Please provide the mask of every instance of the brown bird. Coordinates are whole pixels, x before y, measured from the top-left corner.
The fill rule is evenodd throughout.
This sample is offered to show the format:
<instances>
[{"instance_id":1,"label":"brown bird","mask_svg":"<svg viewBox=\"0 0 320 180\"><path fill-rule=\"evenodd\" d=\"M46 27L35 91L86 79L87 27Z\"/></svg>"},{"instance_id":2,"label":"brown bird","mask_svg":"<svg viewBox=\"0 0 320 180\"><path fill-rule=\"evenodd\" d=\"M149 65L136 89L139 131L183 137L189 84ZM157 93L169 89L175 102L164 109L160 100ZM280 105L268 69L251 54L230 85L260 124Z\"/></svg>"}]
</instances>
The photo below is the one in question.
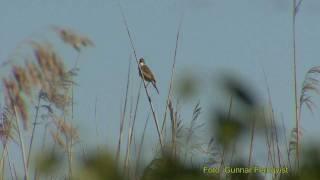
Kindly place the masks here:
<instances>
[{"instance_id":1,"label":"brown bird","mask_svg":"<svg viewBox=\"0 0 320 180\"><path fill-rule=\"evenodd\" d=\"M145 64L145 62L143 58L140 58L139 61L139 65L141 69L141 71L140 73L140 69L139 72L140 77L141 75L141 73L142 71L144 79L149 82L151 82L154 87L159 95L159 91L156 85L156 81L154 76L152 72L149 67Z\"/></svg>"}]
</instances>

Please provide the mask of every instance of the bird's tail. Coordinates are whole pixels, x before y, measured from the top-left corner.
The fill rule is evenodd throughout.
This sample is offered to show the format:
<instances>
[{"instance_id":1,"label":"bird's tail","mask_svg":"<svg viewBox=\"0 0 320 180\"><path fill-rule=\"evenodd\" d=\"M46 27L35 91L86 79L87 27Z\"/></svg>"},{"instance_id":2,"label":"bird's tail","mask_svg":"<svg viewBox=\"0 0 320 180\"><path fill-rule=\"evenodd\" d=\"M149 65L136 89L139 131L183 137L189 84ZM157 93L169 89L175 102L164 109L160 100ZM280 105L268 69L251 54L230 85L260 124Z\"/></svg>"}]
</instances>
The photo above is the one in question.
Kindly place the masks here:
<instances>
[{"instance_id":1,"label":"bird's tail","mask_svg":"<svg viewBox=\"0 0 320 180\"><path fill-rule=\"evenodd\" d=\"M152 82L152 84L156 90L159 95L159 91L157 87L155 82Z\"/></svg>"}]
</instances>

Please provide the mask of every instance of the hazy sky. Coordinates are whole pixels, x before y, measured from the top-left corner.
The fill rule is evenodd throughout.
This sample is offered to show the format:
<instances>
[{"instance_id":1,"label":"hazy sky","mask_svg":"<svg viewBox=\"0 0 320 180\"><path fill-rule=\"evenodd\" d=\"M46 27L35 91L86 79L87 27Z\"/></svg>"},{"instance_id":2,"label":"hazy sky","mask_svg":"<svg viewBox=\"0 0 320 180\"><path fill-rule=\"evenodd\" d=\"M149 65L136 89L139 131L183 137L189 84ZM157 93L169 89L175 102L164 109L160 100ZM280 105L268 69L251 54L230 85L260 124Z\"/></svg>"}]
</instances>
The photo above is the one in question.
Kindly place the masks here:
<instances>
[{"instance_id":1,"label":"hazy sky","mask_svg":"<svg viewBox=\"0 0 320 180\"><path fill-rule=\"evenodd\" d=\"M177 74L187 69L198 73L205 83L211 83L219 73L229 71L239 75L246 79L262 98L266 98L266 87L261 67L265 69L270 87L272 99L276 113L283 115L289 132L294 126L292 68L292 1L288 0L186 0L128 0L120 1L131 31L138 55L145 57L147 63L153 70L157 77L160 97L151 89L153 99L160 118L164 108L170 76L176 33L179 22L183 14L182 32L177 57ZM129 56L132 52L121 16L117 0L58 0L54 1L32 0L28 1L10 0L0 0L0 61L6 60L14 51L19 43L27 38L34 37L41 39L48 37L56 44L61 53L68 63L73 62L77 55L71 48L63 44L47 29L51 24L71 28L90 37L95 42L95 48L86 49L82 54L79 65L80 71L77 80L79 85L76 89L75 123L80 131L81 138L84 142L89 144L97 142L109 145L112 151L117 140L120 116L120 109L123 104ZM297 61L299 90L303 81L305 74L310 67L320 65L320 24L318 23L320 15L320 0L305 0L297 17ZM318 114L313 118L308 111L304 110L302 116L303 138L317 137L320 123ZM143 94L138 116L137 129L141 131L149 109L147 100ZM218 97L207 98L207 92L200 97L203 104L219 104L223 107L227 104ZM149 121L147 143L157 138L153 122ZM138 78L133 78L134 92L129 93L135 99L138 83ZM97 116L94 120L94 106L97 98ZM185 120L190 120L192 102ZM96 124L100 136L97 139ZM136 65L131 70L136 73Z\"/></svg>"}]
</instances>

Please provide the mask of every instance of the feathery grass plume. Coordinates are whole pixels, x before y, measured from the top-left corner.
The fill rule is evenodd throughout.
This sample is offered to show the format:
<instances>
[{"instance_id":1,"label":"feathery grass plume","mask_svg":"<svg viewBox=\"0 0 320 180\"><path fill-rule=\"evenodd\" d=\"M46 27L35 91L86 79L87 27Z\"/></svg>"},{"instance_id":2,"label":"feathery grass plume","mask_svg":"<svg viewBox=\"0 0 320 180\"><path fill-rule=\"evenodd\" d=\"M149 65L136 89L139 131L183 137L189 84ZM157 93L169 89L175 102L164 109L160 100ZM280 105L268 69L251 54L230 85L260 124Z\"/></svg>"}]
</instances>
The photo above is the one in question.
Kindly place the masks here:
<instances>
[{"instance_id":1,"label":"feathery grass plume","mask_svg":"<svg viewBox=\"0 0 320 180\"><path fill-rule=\"evenodd\" d=\"M61 137L59 133L60 132L56 132L50 131L51 135L52 139L53 137L54 142L58 144L59 146L65 150L66 150L66 144Z\"/></svg>"},{"instance_id":2,"label":"feathery grass plume","mask_svg":"<svg viewBox=\"0 0 320 180\"><path fill-rule=\"evenodd\" d=\"M291 131L291 139L289 143L289 155L291 155L291 152L296 150L297 146L298 142L297 144L297 140L296 138L297 136L301 137L302 136L302 132L300 128L298 133L298 129L297 128L293 128Z\"/></svg>"},{"instance_id":3,"label":"feathery grass plume","mask_svg":"<svg viewBox=\"0 0 320 180\"><path fill-rule=\"evenodd\" d=\"M35 56L41 71L44 75L45 80L55 80L55 78L59 79L63 76L66 71L61 58L53 49L51 45L48 43L41 43L33 42L32 45L34 49L34 54Z\"/></svg>"},{"instance_id":4,"label":"feathery grass plume","mask_svg":"<svg viewBox=\"0 0 320 180\"><path fill-rule=\"evenodd\" d=\"M19 90L18 85L15 80L11 79L13 78L7 79L8 78L3 78L3 83L6 94L5 95L7 103L9 103L11 105L10 103L14 101L15 97L19 95Z\"/></svg>"},{"instance_id":5,"label":"feathery grass plume","mask_svg":"<svg viewBox=\"0 0 320 180\"><path fill-rule=\"evenodd\" d=\"M81 51L81 47L95 46L94 45L94 44L92 40L91 40L87 37L79 34L70 29L65 28L53 27L53 29L60 37L64 42L72 46L73 48L79 52Z\"/></svg>"},{"instance_id":6,"label":"feathery grass plume","mask_svg":"<svg viewBox=\"0 0 320 180\"><path fill-rule=\"evenodd\" d=\"M23 124L24 129L27 129L28 128L29 114L26 103L22 96L17 96L16 99L16 106L21 118L22 118Z\"/></svg>"},{"instance_id":7,"label":"feathery grass plume","mask_svg":"<svg viewBox=\"0 0 320 180\"><path fill-rule=\"evenodd\" d=\"M185 144L186 149L185 150L184 156L185 162L187 159L187 155L191 154L192 155L195 150L199 151L199 148L201 152L201 146L202 146L201 142L198 141L198 138L196 132L202 127L206 124L202 123L198 123L199 117L199 116L201 113L200 100L196 105L193 110L192 117L192 121L191 119L190 126L187 128ZM195 139L197 139L196 141L192 141ZM192 151L189 151L190 150Z\"/></svg>"},{"instance_id":8,"label":"feathery grass plume","mask_svg":"<svg viewBox=\"0 0 320 180\"><path fill-rule=\"evenodd\" d=\"M12 123L11 119L13 118L13 115L9 108L6 107L2 108L1 107L0 118L0 140L4 146L8 141L9 139L13 139L12 130Z\"/></svg>"},{"instance_id":9,"label":"feathery grass plume","mask_svg":"<svg viewBox=\"0 0 320 180\"><path fill-rule=\"evenodd\" d=\"M196 124L199 116L201 114L201 110L202 108L200 106L200 102L198 102L194 108L193 110L192 119L190 124L190 128L189 126L188 131L187 142L188 144L194 134L196 130L202 127L203 127L204 124L203 123L201 124L196 125L198 124Z\"/></svg>"},{"instance_id":10,"label":"feathery grass plume","mask_svg":"<svg viewBox=\"0 0 320 180\"><path fill-rule=\"evenodd\" d=\"M313 96L309 93L313 92L319 95L320 95L320 81L314 76L316 76L320 75L320 66L315 66L317 67L312 67L307 73L304 81L303 84L300 97L300 108L305 104L309 110L313 113L313 109L317 107L316 106L311 97ZM300 110L301 112L301 109Z\"/></svg>"},{"instance_id":11,"label":"feathery grass plume","mask_svg":"<svg viewBox=\"0 0 320 180\"><path fill-rule=\"evenodd\" d=\"M15 105L18 112L17 112L21 117L23 123L24 129L27 129L28 125L27 126L29 118L27 107L24 99L20 93L19 86L19 85L15 79L11 78L8 80L5 78L4 77L3 81L5 92L5 97L6 105L12 109L13 111Z\"/></svg>"},{"instance_id":12,"label":"feathery grass plume","mask_svg":"<svg viewBox=\"0 0 320 180\"><path fill-rule=\"evenodd\" d=\"M42 78L41 73L39 68L36 64L29 62L31 61L26 61L25 64L30 83L34 86L40 86L41 78Z\"/></svg>"},{"instance_id":13,"label":"feathery grass plume","mask_svg":"<svg viewBox=\"0 0 320 180\"><path fill-rule=\"evenodd\" d=\"M54 122L55 125L58 130L68 139L70 139L77 140L79 137L78 131L70 124L66 122L66 121L61 118L57 117L55 117L53 122Z\"/></svg>"},{"instance_id":14,"label":"feathery grass plume","mask_svg":"<svg viewBox=\"0 0 320 180\"><path fill-rule=\"evenodd\" d=\"M26 102L24 98L27 97L31 98L32 90L34 86L40 86L40 89L44 92L45 96L48 101L53 103L56 107L60 109L64 109L70 103L70 99L67 93L67 87L74 82L72 82L72 77L76 73L72 71L66 71L62 60L49 43L40 43L32 41L31 44L34 50L34 54L36 59L37 64L26 61L24 66L14 65L11 70L12 72L12 76L3 79L3 82L6 93L6 102L9 108L10 107L16 106L19 114L21 117L25 129L27 128L28 114Z\"/></svg>"},{"instance_id":15,"label":"feathery grass plume","mask_svg":"<svg viewBox=\"0 0 320 180\"><path fill-rule=\"evenodd\" d=\"M301 117L301 109L304 104L309 109L312 114L315 107L316 109L316 105L312 99L312 93L316 93L316 94L320 95L320 81L315 77L319 75L320 75L320 66L317 66L310 68L306 74L302 87L301 91L300 100L300 105L299 114ZM291 139L289 143L289 155L290 155L292 151L296 150L299 142L298 143L297 139L301 139L302 134L301 129L296 127L292 129L291 134Z\"/></svg>"},{"instance_id":16,"label":"feathery grass plume","mask_svg":"<svg viewBox=\"0 0 320 180\"><path fill-rule=\"evenodd\" d=\"M213 136L205 146L201 146L200 152L206 155L207 157L205 161L205 164L210 167L217 167L219 166L221 161L222 161L222 153L219 147L219 143L217 143Z\"/></svg>"},{"instance_id":17,"label":"feathery grass plume","mask_svg":"<svg viewBox=\"0 0 320 180\"><path fill-rule=\"evenodd\" d=\"M171 99L169 99L168 102L168 107L170 115L171 125L171 140L172 156L175 157L176 157L177 153L179 146L178 148L178 144L177 140L180 133L181 135L182 129L182 124L181 120L179 120L178 116L178 112L174 110Z\"/></svg>"},{"instance_id":18,"label":"feathery grass plume","mask_svg":"<svg viewBox=\"0 0 320 180\"><path fill-rule=\"evenodd\" d=\"M42 44L35 42L33 42L34 53L37 61L39 65L28 63L28 67L29 71L34 71L31 75L32 82L36 83L40 82L41 88L45 94L46 100L53 103L56 107L60 109L64 109L70 102L70 98L67 93L69 85L73 84L72 77L76 75L75 70L67 71L64 66L63 61L59 55L54 51L50 44Z\"/></svg>"},{"instance_id":19,"label":"feathery grass plume","mask_svg":"<svg viewBox=\"0 0 320 180\"><path fill-rule=\"evenodd\" d=\"M23 92L27 95L30 96L31 90L31 86L27 72L25 69L19 66L14 65L12 69L12 72L16 80L19 87L19 90Z\"/></svg>"}]
</instances>

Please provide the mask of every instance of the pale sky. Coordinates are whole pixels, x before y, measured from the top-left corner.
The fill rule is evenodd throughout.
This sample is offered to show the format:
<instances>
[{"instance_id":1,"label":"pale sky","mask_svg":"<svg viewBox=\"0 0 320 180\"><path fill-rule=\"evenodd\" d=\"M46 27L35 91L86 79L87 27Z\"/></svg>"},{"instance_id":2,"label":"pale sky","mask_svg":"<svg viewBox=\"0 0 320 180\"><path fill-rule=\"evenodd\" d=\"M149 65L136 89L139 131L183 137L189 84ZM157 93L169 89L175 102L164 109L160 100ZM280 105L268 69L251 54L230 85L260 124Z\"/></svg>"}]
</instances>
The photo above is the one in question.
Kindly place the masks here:
<instances>
[{"instance_id":1,"label":"pale sky","mask_svg":"<svg viewBox=\"0 0 320 180\"><path fill-rule=\"evenodd\" d=\"M294 126L292 68L292 1L286 0L244 0L240 1L222 0L125 0L121 3L130 28L138 55L143 56L156 75L160 92L159 97L155 91L151 90L159 118L162 119L169 81L177 27L183 13L183 18L180 43L177 58L177 74L191 69L202 77L204 84L212 83L218 74L228 71L239 75L255 88L262 100L266 98L266 87L261 67L265 69L270 87L274 108L279 117L283 116L289 132ZM79 64L80 70L77 81L80 86L76 88L75 125L79 130L81 138L85 144L107 144L110 150L114 151L118 135L121 106L123 105L129 56L132 52L118 6L118 0L60 0L52 1L32 0L28 1L10 0L0 0L0 62L6 60L14 51L20 42L27 38L34 37L39 38L50 37L68 63L72 62L76 58L76 54L70 47L63 45L53 33L47 29L52 25L56 25L71 28L90 37L95 42L95 47L84 50ZM320 26L318 22L320 15L320 0L304 0L297 18L297 60L299 92L306 72L310 67L320 65ZM302 116L303 139L307 140L319 136L319 111L313 118L305 107ZM225 107L227 103L224 99L219 97L222 93L212 94L205 90L199 98L204 107L204 115L206 111L205 105L212 104ZM146 98L143 94L136 129L142 130L149 108ZM146 143L152 143L157 137L154 125L151 120L148 126ZM197 101L185 105L186 116L186 125L191 118L191 108ZM133 78L134 92L130 92L130 96L135 97L138 86L138 78ZM97 99L97 117L94 123L94 111L95 99ZM131 70L136 73L136 65ZM100 136L96 136L96 127ZM318 97L315 103L320 102Z\"/></svg>"}]
</instances>

